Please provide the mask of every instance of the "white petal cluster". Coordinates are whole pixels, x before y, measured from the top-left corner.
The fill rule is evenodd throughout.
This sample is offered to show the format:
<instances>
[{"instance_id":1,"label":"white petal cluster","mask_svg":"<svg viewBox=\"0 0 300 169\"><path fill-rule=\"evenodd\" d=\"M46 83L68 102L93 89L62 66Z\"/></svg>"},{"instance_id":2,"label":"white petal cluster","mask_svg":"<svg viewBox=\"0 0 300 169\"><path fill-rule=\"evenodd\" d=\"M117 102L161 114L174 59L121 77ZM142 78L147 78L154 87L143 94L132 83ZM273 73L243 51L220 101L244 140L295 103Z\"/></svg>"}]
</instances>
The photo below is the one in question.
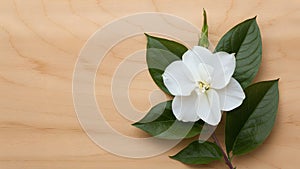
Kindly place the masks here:
<instances>
[{"instance_id":1,"label":"white petal cluster","mask_svg":"<svg viewBox=\"0 0 300 169\"><path fill-rule=\"evenodd\" d=\"M171 63L165 70L163 77L164 84L167 88L175 97L172 103L172 109L174 114L178 120L186 122L194 122L200 119L209 124L215 126L220 122L222 116L221 112L231 110L241 105L245 97L243 90L240 85L232 76L234 72L236 65L234 54L229 54L225 52L221 52L213 53L204 47L196 46L184 53L182 61L176 61Z\"/></svg>"}]
</instances>

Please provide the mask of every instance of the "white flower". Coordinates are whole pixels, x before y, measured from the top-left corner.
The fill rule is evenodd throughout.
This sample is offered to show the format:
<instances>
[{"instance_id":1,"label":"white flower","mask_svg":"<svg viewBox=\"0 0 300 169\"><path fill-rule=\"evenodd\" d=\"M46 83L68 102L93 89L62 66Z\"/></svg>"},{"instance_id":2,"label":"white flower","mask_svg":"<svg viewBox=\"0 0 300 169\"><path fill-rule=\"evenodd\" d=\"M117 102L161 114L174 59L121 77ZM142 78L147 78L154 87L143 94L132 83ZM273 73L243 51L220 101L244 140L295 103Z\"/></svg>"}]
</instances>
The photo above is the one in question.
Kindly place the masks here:
<instances>
[{"instance_id":1,"label":"white flower","mask_svg":"<svg viewBox=\"0 0 300 169\"><path fill-rule=\"evenodd\" d=\"M215 126L220 122L222 114L221 111L229 111L241 105L245 96L244 92L240 85L232 76L236 66L234 54L230 54L223 52L212 53L207 48L196 46L184 53L182 61L173 61L165 70L163 77L164 84L170 92L175 97L172 103L172 109L174 114L178 120L186 122L194 122L200 119L209 124Z\"/></svg>"}]
</instances>

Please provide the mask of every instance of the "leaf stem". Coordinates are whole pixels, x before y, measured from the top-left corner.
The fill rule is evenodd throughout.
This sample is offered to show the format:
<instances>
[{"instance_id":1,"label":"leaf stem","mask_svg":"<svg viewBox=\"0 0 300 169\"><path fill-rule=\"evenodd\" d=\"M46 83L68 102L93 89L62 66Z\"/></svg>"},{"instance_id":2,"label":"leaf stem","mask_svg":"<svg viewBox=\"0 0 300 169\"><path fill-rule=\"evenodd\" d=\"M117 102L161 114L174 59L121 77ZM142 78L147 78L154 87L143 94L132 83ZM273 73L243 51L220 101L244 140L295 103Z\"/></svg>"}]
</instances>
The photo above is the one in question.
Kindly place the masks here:
<instances>
[{"instance_id":1,"label":"leaf stem","mask_svg":"<svg viewBox=\"0 0 300 169\"><path fill-rule=\"evenodd\" d=\"M215 134L214 132L212 135L212 137L214 141L221 150L226 164L230 169L235 169L232 164L227 155L223 149L220 143Z\"/></svg>"}]
</instances>

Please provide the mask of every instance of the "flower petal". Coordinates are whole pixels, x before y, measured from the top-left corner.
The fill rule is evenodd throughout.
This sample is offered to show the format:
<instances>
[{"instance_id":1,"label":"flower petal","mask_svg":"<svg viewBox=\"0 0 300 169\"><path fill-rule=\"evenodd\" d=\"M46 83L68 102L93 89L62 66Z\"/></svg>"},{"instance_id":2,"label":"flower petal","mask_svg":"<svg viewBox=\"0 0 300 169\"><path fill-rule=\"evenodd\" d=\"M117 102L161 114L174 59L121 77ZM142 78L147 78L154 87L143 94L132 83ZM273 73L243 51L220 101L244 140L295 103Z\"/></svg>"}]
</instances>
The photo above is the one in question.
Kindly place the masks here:
<instances>
[{"instance_id":1,"label":"flower petal","mask_svg":"<svg viewBox=\"0 0 300 169\"><path fill-rule=\"evenodd\" d=\"M238 82L233 78L232 77L229 83L225 88L218 90L217 90L220 100L220 102L221 110L225 111L229 111L241 105L244 99L245 99L245 95L242 88Z\"/></svg>"},{"instance_id":2,"label":"flower petal","mask_svg":"<svg viewBox=\"0 0 300 169\"><path fill-rule=\"evenodd\" d=\"M200 63L198 67L199 79L196 80L199 81L203 81L201 82L211 83L212 79L213 71L214 73L214 68L212 66L202 63Z\"/></svg>"},{"instance_id":3,"label":"flower petal","mask_svg":"<svg viewBox=\"0 0 300 169\"><path fill-rule=\"evenodd\" d=\"M197 72L198 68L197 68L200 63L203 63L211 66L214 68L214 72L211 76L213 77L211 86L216 89L220 89L225 87L229 82L234 72L236 64L234 54L229 54L225 52L218 52L213 54L207 49L203 47L199 46L196 46L192 48L193 49L187 51L183 56L183 61L188 67L196 78L198 78L196 74L193 72Z\"/></svg>"},{"instance_id":4,"label":"flower petal","mask_svg":"<svg viewBox=\"0 0 300 169\"><path fill-rule=\"evenodd\" d=\"M200 46L196 46L184 53L183 58L182 56L183 61L191 71L193 75L196 80L200 81L200 77L201 79L199 72L199 64L201 64L206 63L203 61L203 57L206 58L208 58L212 56L211 50L210 52L207 48L205 48Z\"/></svg>"},{"instance_id":5,"label":"flower petal","mask_svg":"<svg viewBox=\"0 0 300 169\"><path fill-rule=\"evenodd\" d=\"M198 95L199 99L199 111L198 109L197 113L203 121L209 114L210 112L210 106L207 95L206 93L202 93L200 90L198 93L199 97Z\"/></svg>"},{"instance_id":6,"label":"flower petal","mask_svg":"<svg viewBox=\"0 0 300 169\"><path fill-rule=\"evenodd\" d=\"M225 52L218 52L212 55L213 58L216 59L215 64L215 69L212 80L211 87L215 89L221 89L225 87L229 82L234 72L236 66L236 62L234 54L229 54Z\"/></svg>"},{"instance_id":7,"label":"flower petal","mask_svg":"<svg viewBox=\"0 0 300 169\"><path fill-rule=\"evenodd\" d=\"M200 119L197 113L199 105L199 99L197 94L195 93L197 92L191 92L193 93L189 96L175 96L175 97L172 103L172 107L173 113L178 120L186 122L195 122L199 120Z\"/></svg>"},{"instance_id":8,"label":"flower petal","mask_svg":"<svg viewBox=\"0 0 300 169\"><path fill-rule=\"evenodd\" d=\"M163 80L165 85L172 95L179 96L177 95L184 96L188 96L195 87L196 82L194 80L192 75L190 71L182 61L173 61L165 70L165 71L162 76L163 76Z\"/></svg>"},{"instance_id":9,"label":"flower petal","mask_svg":"<svg viewBox=\"0 0 300 169\"><path fill-rule=\"evenodd\" d=\"M220 122L221 118L221 113L220 106L219 97L217 93L214 89L209 89L211 90L206 91L206 93L199 93L199 97L200 97L199 101L201 106L199 106L199 111L197 112L199 116L202 120L210 125L215 126Z\"/></svg>"}]
</instances>

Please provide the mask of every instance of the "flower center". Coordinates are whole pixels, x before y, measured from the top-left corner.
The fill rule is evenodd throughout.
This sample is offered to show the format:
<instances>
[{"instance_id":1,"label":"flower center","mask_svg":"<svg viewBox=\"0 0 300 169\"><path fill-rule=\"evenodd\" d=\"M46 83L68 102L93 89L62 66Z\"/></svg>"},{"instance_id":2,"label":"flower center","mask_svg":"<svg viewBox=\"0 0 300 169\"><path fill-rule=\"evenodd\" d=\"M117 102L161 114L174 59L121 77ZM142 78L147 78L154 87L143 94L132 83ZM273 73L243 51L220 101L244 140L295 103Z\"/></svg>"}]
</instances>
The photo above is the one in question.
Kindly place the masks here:
<instances>
[{"instance_id":1,"label":"flower center","mask_svg":"<svg viewBox=\"0 0 300 169\"><path fill-rule=\"evenodd\" d=\"M210 89L210 85L208 83L201 81L198 82L199 88L201 91L203 93Z\"/></svg>"}]
</instances>

